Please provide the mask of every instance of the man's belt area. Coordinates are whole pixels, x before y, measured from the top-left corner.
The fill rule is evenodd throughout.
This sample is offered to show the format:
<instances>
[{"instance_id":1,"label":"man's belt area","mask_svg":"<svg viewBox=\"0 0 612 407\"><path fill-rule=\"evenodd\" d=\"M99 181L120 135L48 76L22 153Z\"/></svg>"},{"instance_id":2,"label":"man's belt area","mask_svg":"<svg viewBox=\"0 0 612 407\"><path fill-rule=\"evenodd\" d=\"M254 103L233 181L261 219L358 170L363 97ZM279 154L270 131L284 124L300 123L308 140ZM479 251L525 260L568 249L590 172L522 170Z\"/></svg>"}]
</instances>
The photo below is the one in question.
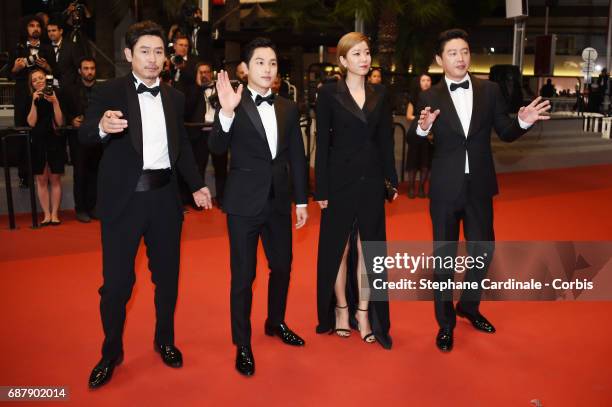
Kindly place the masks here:
<instances>
[{"instance_id":1,"label":"man's belt area","mask_svg":"<svg viewBox=\"0 0 612 407\"><path fill-rule=\"evenodd\" d=\"M135 188L135 192L144 192L162 188L170 182L172 174L172 170L169 168L164 169L144 170L143 171Z\"/></svg>"}]
</instances>

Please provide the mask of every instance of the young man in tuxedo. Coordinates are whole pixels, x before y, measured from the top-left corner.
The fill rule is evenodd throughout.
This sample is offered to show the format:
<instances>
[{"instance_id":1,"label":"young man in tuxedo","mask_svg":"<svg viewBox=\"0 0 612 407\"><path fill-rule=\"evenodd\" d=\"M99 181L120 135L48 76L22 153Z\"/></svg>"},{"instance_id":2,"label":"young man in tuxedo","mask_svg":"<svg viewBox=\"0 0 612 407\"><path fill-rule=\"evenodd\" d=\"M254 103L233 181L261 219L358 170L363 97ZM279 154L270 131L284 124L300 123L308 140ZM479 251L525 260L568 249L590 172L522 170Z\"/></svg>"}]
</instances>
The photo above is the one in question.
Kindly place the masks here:
<instances>
[{"instance_id":1,"label":"young man in tuxedo","mask_svg":"<svg viewBox=\"0 0 612 407\"><path fill-rule=\"evenodd\" d=\"M209 141L210 150L218 154L230 151L230 169L225 188L223 208L227 215L231 257L231 289L230 298L232 339L237 348L236 369L245 376L254 375L255 363L251 347L251 331L250 318L252 299L252 285L256 271L257 245L261 237L270 270L268 289L268 312L265 328L266 335L279 337L284 343L295 346L303 346L305 341L286 326L285 319L286 302L291 268L292 246L290 180L296 204L296 228L302 227L307 221L306 168L305 152L299 124L299 112L296 104L271 92L271 87L279 67L274 44L266 38L256 38L244 49L244 60L248 67L247 86L239 85L236 91L232 88L227 72L221 71L216 86L221 109L216 115Z\"/></svg>"},{"instance_id":2,"label":"young man in tuxedo","mask_svg":"<svg viewBox=\"0 0 612 407\"><path fill-rule=\"evenodd\" d=\"M505 101L497 84L471 76L468 72L470 65L470 52L467 33L459 29L451 29L440 34L435 59L444 71L444 78L436 85L421 94L418 103L421 118L413 123L410 133L415 137L426 137L430 131L434 134L435 149L431 171L430 192L430 211L433 227L434 249L436 255L456 257L460 225L462 221L468 250L471 256L485 256L484 267L470 269L464 280L480 284L486 273L494 251L493 208L492 199L498 192L490 139L493 128L501 140L508 142L514 141L527 132L536 121L549 119L544 114L550 108L549 103L538 98L528 105L520 108L517 119L512 119L508 115ZM436 338L436 346L443 351L450 351L453 346L453 333L457 315L468 319L476 329L493 334L496 328L479 312L481 290L464 290L455 310L452 299L452 290L442 291L436 290L434 294L435 314L440 328ZM454 270L450 268L436 268L433 275L436 282L453 280Z\"/></svg>"},{"instance_id":3,"label":"young man in tuxedo","mask_svg":"<svg viewBox=\"0 0 612 407\"><path fill-rule=\"evenodd\" d=\"M177 183L177 169L190 186L196 203L206 208L211 208L210 194L199 174L183 123L184 95L169 86L160 83L159 77L165 58L163 29L150 20L133 24L126 33L126 47L124 51L127 61L131 63L132 72L126 76L108 81L94 88L85 116L85 121L79 130L80 141L89 144L103 143L104 150L99 167L97 212L101 222L104 282L99 291L101 298L100 309L105 338L102 348L102 358L94 368L89 379L89 388L98 388L109 381L114 369L123 359L122 336L126 314L126 305L130 298L135 279L134 263L140 240L144 237L150 269L155 287L156 321L154 347L166 365L177 368L182 366L182 354L174 343L174 312L177 297L181 231L183 214Z\"/></svg>"}]
</instances>

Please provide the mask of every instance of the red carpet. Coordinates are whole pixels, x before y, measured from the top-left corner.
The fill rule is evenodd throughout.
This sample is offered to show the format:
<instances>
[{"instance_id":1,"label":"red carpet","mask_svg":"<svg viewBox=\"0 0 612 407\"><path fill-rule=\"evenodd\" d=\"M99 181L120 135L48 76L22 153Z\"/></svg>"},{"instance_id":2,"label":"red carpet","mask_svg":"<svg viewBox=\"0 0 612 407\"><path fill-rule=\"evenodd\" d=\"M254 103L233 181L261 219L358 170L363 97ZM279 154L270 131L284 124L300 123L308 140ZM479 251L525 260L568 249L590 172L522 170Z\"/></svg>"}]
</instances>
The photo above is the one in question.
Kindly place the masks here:
<instances>
[{"instance_id":1,"label":"red carpet","mask_svg":"<svg viewBox=\"0 0 612 407\"><path fill-rule=\"evenodd\" d=\"M99 357L102 335L99 317L97 288L101 286L99 224L78 224L71 213L64 214L62 227L30 230L26 214L18 218L19 230L8 231L6 217L0 217L0 307L2 326L0 366L0 386L68 386L71 394L69 405L90 406L245 405L334 406L377 405L426 406L532 406L531 400L540 400L543 406L612 406L611 302L485 303L482 308L499 329L495 335L481 334L461 320L455 332L455 350L443 355L433 346L436 327L431 302L395 302L391 304L393 351L362 343L355 332L349 340L315 334L316 255L319 210L311 204L309 226L294 233L294 268L289 299L288 324L308 340L305 349L290 348L263 334L267 283L265 259L261 253L253 307L253 345L257 366L256 376L247 380L235 372L229 325L229 254L224 217L217 209L211 213L188 213L184 228L180 292L176 318L177 344L185 355L185 367L176 371L164 366L152 349L154 321L153 292L143 250L137 260L137 283L131 300L124 339L126 358L108 386L94 392L87 390L87 376ZM501 194L495 201L495 223L497 240L612 240L612 165L500 175ZM390 240L423 240L431 237L426 200L410 200L403 196L388 208L388 231Z\"/></svg>"}]
</instances>

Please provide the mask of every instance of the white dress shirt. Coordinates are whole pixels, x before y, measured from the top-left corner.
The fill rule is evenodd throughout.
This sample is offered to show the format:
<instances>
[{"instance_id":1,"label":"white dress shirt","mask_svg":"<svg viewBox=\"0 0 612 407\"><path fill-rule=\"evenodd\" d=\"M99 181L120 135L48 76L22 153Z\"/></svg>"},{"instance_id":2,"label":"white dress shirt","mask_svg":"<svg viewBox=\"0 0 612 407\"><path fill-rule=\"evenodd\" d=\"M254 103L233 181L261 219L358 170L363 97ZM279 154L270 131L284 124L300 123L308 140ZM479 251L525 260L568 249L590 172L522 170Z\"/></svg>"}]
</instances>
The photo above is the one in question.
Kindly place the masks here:
<instances>
[{"instance_id":1,"label":"white dress shirt","mask_svg":"<svg viewBox=\"0 0 612 407\"><path fill-rule=\"evenodd\" d=\"M278 140L278 133L276 117L274 106L266 102L262 102L257 108L263 124L271 154L273 159L276 157L276 153ZM219 118L222 129L225 133L229 132L235 116L235 112L230 119L224 115L221 109L219 116ZM254 102L258 93L247 85L247 87ZM268 90L262 97L268 97L271 93L271 89ZM307 207L307 204L297 204L296 208Z\"/></svg>"},{"instance_id":2,"label":"white dress shirt","mask_svg":"<svg viewBox=\"0 0 612 407\"><path fill-rule=\"evenodd\" d=\"M444 78L454 106L460 121L465 136L467 139L471 120L473 107L473 86L469 74L467 74L461 81L453 81L445 76ZM468 89L462 88L460 87L451 92L450 88L451 84L465 82L463 81L468 81L469 85ZM421 137L425 137L429 134L431 127L424 131L417 125L416 133ZM531 125L523 121L517 116L521 128L528 129ZM469 162L467 150L466 149L465 173L469 175Z\"/></svg>"},{"instance_id":3,"label":"white dress shirt","mask_svg":"<svg viewBox=\"0 0 612 407\"><path fill-rule=\"evenodd\" d=\"M168 144L165 119L161 96L161 92L154 96L149 92L138 93L139 104L142 123L143 153L143 170L152 169L165 169L171 167L168 149ZM144 83L136 74L132 72L136 81L134 85L137 89L140 83ZM103 138L107 136L100 127L100 137ZM161 85L158 77L153 87Z\"/></svg>"}]
</instances>

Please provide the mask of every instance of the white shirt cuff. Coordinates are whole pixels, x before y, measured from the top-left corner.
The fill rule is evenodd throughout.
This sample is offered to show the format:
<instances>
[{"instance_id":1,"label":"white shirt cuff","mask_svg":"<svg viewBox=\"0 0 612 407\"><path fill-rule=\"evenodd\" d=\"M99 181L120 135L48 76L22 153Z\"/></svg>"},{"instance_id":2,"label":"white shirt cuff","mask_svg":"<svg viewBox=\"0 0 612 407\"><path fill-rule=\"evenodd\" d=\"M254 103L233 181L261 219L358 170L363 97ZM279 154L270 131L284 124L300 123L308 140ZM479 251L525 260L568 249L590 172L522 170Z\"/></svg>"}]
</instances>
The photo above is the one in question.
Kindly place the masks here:
<instances>
[{"instance_id":1,"label":"white shirt cuff","mask_svg":"<svg viewBox=\"0 0 612 407\"><path fill-rule=\"evenodd\" d=\"M224 115L222 109L219 113L219 118L220 122L223 132L228 133L232 125L235 116L235 112L234 111L231 118L229 118Z\"/></svg>"},{"instance_id":2,"label":"white shirt cuff","mask_svg":"<svg viewBox=\"0 0 612 407\"><path fill-rule=\"evenodd\" d=\"M530 124L525 122L519 118L517 114L519 125L523 130L526 130L530 128L533 124Z\"/></svg>"},{"instance_id":3,"label":"white shirt cuff","mask_svg":"<svg viewBox=\"0 0 612 407\"><path fill-rule=\"evenodd\" d=\"M429 133L431 129L432 125L430 125L428 129L424 131L424 130L421 129L420 125L417 125L416 132L420 137L426 137Z\"/></svg>"},{"instance_id":4,"label":"white shirt cuff","mask_svg":"<svg viewBox=\"0 0 612 407\"><path fill-rule=\"evenodd\" d=\"M105 138L108 134L109 133L105 133L102 129L100 123L99 126L99 135L101 139Z\"/></svg>"},{"instance_id":5,"label":"white shirt cuff","mask_svg":"<svg viewBox=\"0 0 612 407\"><path fill-rule=\"evenodd\" d=\"M306 204L296 204L296 208L301 208L309 206Z\"/></svg>"}]
</instances>

